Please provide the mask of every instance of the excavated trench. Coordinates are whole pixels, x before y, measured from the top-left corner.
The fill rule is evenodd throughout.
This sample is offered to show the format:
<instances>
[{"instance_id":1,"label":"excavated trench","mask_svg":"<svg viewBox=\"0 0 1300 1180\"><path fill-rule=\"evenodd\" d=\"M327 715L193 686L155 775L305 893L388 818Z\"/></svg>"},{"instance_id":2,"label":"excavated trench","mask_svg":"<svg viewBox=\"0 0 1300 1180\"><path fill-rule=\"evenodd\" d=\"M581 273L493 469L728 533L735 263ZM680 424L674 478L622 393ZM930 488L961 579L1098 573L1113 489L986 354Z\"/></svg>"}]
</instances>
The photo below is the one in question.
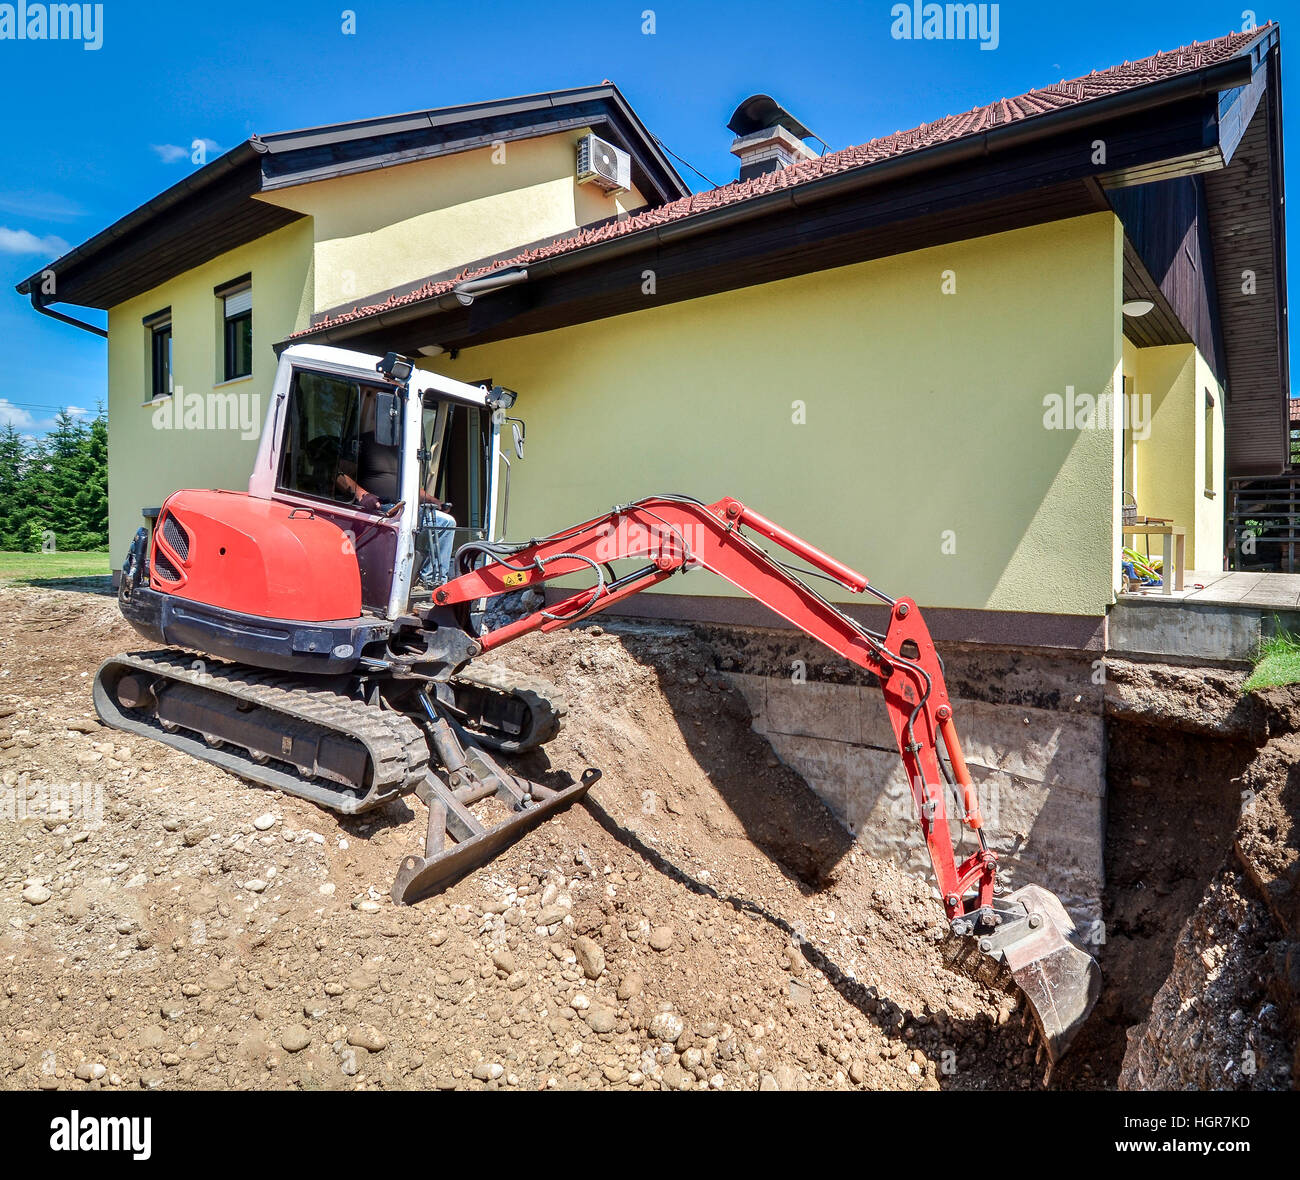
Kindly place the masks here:
<instances>
[{"instance_id":1,"label":"excavated trench","mask_svg":"<svg viewBox=\"0 0 1300 1180\"><path fill-rule=\"evenodd\" d=\"M1112 661L1105 696L1107 739L1103 991L1093 1015L1053 1083L1063 1088L1280 1088L1294 1085L1300 967L1293 919L1299 855L1293 823L1297 791L1292 781L1298 696L1288 689L1243 696L1241 672Z\"/></svg>"},{"instance_id":2,"label":"excavated trench","mask_svg":"<svg viewBox=\"0 0 1300 1180\"><path fill-rule=\"evenodd\" d=\"M1107 725L1105 860L1107 877L1103 893L1103 990L1092 1018L1057 1074L1056 1084L1065 1088L1111 1088L1117 1083L1127 1046L1127 1030L1147 1019L1157 991L1170 974L1179 932L1200 902L1213 875L1230 852L1240 803L1241 778L1257 751L1253 743L1179 731L1115 717Z\"/></svg>"},{"instance_id":3,"label":"excavated trench","mask_svg":"<svg viewBox=\"0 0 1300 1180\"><path fill-rule=\"evenodd\" d=\"M1243 695L1243 670L1107 661L1105 684L1092 700L1072 690L1083 682L1082 669L1026 652L955 651L949 658L949 682L956 696L982 703L986 733L1011 719L1000 754L1020 767L1045 721L1060 757L1068 734L1087 734L1087 716L1100 719L1104 749L1103 887L1097 953L1103 969L1103 991L1093 1015L1050 1082L1054 1088L1276 1088L1291 1086L1300 1021L1300 924L1292 916L1300 873L1300 844L1290 819L1300 811L1300 769L1290 769L1300 761L1300 694L1287 689ZM733 683L744 683L746 671L759 672L767 686L760 718L752 685L746 691L756 726L773 726L777 711L778 671L806 653L801 640L701 629L718 666ZM1058 815L1045 807L1029 843L1056 840L1057 856L1078 866L1076 839L1087 840L1086 824L1059 829ZM1078 737L1065 762L1065 773L1087 778ZM765 733L783 759L799 747L781 733ZM819 708L835 710L836 697L823 686ZM807 776L824 746L795 767ZM843 668L818 667L817 676L844 677ZM873 853L871 828L853 830ZM989 724L989 710L1006 710L1001 723ZM1031 860L1021 872L1042 872Z\"/></svg>"}]
</instances>

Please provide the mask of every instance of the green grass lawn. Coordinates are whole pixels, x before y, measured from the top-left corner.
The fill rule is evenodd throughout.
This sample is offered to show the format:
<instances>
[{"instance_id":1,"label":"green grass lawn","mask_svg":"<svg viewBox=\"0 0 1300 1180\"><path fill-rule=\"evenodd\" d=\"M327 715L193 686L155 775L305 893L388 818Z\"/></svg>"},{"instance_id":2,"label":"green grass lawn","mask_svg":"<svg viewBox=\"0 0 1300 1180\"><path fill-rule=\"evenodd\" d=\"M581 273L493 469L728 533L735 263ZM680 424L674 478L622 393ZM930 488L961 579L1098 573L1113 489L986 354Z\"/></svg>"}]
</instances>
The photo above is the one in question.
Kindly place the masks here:
<instances>
[{"instance_id":1,"label":"green grass lawn","mask_svg":"<svg viewBox=\"0 0 1300 1180\"><path fill-rule=\"evenodd\" d=\"M1248 692L1264 688L1300 683L1300 638L1286 631L1280 631L1261 642L1260 654L1250 676L1243 686L1243 691Z\"/></svg>"},{"instance_id":2,"label":"green grass lawn","mask_svg":"<svg viewBox=\"0 0 1300 1180\"><path fill-rule=\"evenodd\" d=\"M47 553L0 552L0 584L38 584L108 576L111 570L108 552L56 551Z\"/></svg>"}]
</instances>

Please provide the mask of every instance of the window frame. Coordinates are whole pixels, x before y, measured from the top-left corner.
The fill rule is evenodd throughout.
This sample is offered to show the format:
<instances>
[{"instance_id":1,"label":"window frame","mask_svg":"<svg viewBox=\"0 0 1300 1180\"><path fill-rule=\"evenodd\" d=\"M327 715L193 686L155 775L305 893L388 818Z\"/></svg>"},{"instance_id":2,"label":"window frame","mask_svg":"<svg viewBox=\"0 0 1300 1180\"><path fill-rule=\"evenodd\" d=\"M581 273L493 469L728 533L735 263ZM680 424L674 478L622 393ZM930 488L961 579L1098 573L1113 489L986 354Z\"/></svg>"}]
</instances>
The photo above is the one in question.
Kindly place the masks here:
<instances>
[{"instance_id":1,"label":"window frame","mask_svg":"<svg viewBox=\"0 0 1300 1180\"><path fill-rule=\"evenodd\" d=\"M221 363L219 385L252 377L253 367L253 318L251 273L214 287L214 295L219 301L218 315L221 339ZM248 346L245 371L236 371L236 360L240 342L237 334L241 326L246 324ZM248 307L233 314L229 311L228 300L248 291Z\"/></svg>"},{"instance_id":2,"label":"window frame","mask_svg":"<svg viewBox=\"0 0 1300 1180\"><path fill-rule=\"evenodd\" d=\"M142 323L147 333L148 383L146 388L147 394L144 404L148 405L162 398L174 395L175 386L174 373L174 325L170 306L144 317ZM166 335L166 388L160 388L159 374L159 338Z\"/></svg>"},{"instance_id":3,"label":"window frame","mask_svg":"<svg viewBox=\"0 0 1300 1180\"><path fill-rule=\"evenodd\" d=\"M1209 499L1214 499L1218 493L1215 484L1215 447L1214 442L1216 418L1216 400L1212 390L1207 386L1204 391L1203 420L1203 495Z\"/></svg>"},{"instance_id":4,"label":"window frame","mask_svg":"<svg viewBox=\"0 0 1300 1180\"><path fill-rule=\"evenodd\" d=\"M295 368L285 406L279 453L276 458L274 493L277 497L296 497L314 504L327 505L332 509L364 518L368 515L352 501L338 498L337 493L324 495L287 484L284 479L290 451L290 433L301 395L301 380L305 376L334 381L354 386L357 392L357 407L356 440L358 444L361 436L361 405L366 393L390 392L389 388L378 382L372 383L358 376L303 367ZM403 418L399 435L398 448L402 464L406 462L404 447L405 435L405 422ZM336 459L335 474L336 482L341 463ZM399 467L399 481L403 471Z\"/></svg>"}]
</instances>

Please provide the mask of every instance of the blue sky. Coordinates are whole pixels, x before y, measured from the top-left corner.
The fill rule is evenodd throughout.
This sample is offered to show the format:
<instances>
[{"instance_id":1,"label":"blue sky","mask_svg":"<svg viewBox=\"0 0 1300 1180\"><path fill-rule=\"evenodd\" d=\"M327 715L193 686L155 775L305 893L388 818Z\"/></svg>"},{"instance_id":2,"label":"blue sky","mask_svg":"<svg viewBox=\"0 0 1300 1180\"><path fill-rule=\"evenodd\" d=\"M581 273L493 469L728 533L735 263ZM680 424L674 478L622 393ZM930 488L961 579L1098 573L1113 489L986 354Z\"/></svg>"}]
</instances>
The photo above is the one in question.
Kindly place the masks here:
<instances>
[{"instance_id":1,"label":"blue sky","mask_svg":"<svg viewBox=\"0 0 1300 1180\"><path fill-rule=\"evenodd\" d=\"M418 3L408 0L294 0L180 5L104 0L101 48L72 43L0 40L0 66L12 113L0 125L0 414L26 431L41 431L60 405L91 409L106 396L105 342L36 314L12 286L68 246L80 242L192 171L188 145L200 138L225 151L247 135L613 79L663 143L721 184L736 174L725 124L736 103L754 91L771 92L835 149L1032 88L1241 28L1243 3L999 3L997 49L983 51L977 42L901 41L891 38L890 2L776 3L765 0L674 0ZM1286 155L1295 160L1300 126L1297 50L1283 43ZM1256 23L1278 18L1286 38L1292 5L1253 9ZM1299 231L1292 226L1290 274L1300 276ZM355 33L343 33L343 10L355 12ZM643 33L645 10L654 11L654 34Z\"/></svg>"}]
</instances>

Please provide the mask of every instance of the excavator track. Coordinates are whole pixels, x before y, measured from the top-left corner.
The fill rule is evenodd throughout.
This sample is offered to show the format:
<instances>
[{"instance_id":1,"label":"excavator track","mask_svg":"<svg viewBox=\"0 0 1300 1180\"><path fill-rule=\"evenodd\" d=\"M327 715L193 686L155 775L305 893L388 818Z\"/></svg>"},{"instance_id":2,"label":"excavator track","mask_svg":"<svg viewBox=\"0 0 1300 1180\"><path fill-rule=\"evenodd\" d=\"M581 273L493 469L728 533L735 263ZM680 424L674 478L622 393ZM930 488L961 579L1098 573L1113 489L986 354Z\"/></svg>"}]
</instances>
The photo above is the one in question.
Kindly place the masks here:
<instances>
[{"instance_id":1,"label":"excavator track","mask_svg":"<svg viewBox=\"0 0 1300 1180\"><path fill-rule=\"evenodd\" d=\"M358 814L416 789L427 773L429 750L422 730L406 716L350 697L332 687L309 684L286 675L167 650L110 656L96 674L93 699L101 719L112 727L149 737L257 784L290 793L344 814Z\"/></svg>"},{"instance_id":2,"label":"excavator track","mask_svg":"<svg viewBox=\"0 0 1300 1180\"><path fill-rule=\"evenodd\" d=\"M543 679L515 673L497 665L478 663L468 666L450 680L458 708L464 715L463 726L480 744L507 754L523 753L550 742L560 733L567 713L567 700L556 686Z\"/></svg>"}]
</instances>

